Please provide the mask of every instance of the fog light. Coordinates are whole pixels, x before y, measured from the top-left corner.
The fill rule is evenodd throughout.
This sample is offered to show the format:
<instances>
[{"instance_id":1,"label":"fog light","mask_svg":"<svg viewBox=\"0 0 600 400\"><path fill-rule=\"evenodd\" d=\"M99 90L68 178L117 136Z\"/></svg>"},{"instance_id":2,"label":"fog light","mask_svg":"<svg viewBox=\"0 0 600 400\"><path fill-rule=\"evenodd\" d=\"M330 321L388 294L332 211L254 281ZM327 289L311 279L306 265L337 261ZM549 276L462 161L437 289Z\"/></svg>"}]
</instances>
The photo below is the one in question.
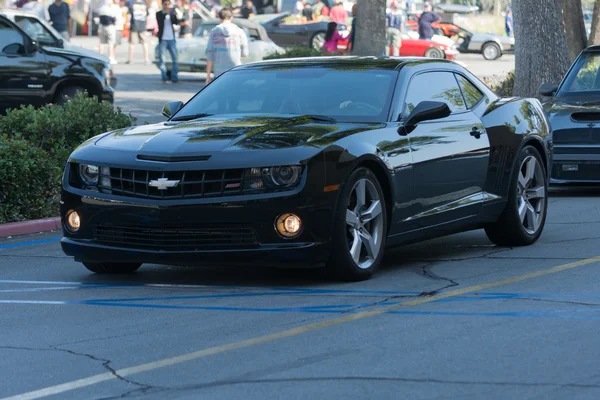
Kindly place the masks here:
<instances>
[{"instance_id":1,"label":"fog light","mask_svg":"<svg viewBox=\"0 0 600 400\"><path fill-rule=\"evenodd\" d=\"M563 164L562 166L562 170L566 172L574 172L578 171L578 165L574 164Z\"/></svg>"},{"instance_id":2,"label":"fog light","mask_svg":"<svg viewBox=\"0 0 600 400\"><path fill-rule=\"evenodd\" d=\"M291 238L296 236L300 233L302 226L301 219L295 214L288 213L282 215L277 218L276 223L276 229L279 234L287 238Z\"/></svg>"},{"instance_id":3,"label":"fog light","mask_svg":"<svg viewBox=\"0 0 600 400\"><path fill-rule=\"evenodd\" d=\"M78 231L80 227L80 217L78 213L74 211L73 211L68 214L67 219L67 224L70 230L74 232Z\"/></svg>"}]
</instances>

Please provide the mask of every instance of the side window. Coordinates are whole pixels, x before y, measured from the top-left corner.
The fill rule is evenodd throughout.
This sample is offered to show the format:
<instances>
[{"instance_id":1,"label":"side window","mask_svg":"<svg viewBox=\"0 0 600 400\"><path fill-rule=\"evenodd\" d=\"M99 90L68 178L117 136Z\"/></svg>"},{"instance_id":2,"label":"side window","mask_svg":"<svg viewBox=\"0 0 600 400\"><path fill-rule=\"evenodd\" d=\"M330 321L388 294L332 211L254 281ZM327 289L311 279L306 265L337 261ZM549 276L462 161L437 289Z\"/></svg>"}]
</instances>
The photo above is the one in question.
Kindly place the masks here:
<instances>
[{"instance_id":1,"label":"side window","mask_svg":"<svg viewBox=\"0 0 600 400\"><path fill-rule=\"evenodd\" d=\"M458 81L466 102L467 108L471 109L477 105L481 100L485 96L478 88L467 79L460 75L455 75Z\"/></svg>"},{"instance_id":2,"label":"side window","mask_svg":"<svg viewBox=\"0 0 600 400\"><path fill-rule=\"evenodd\" d=\"M418 104L424 101L438 101L447 103L453 113L467 111L463 97L453 73L449 72L429 72L415 76L411 81L408 88L408 92L405 100L404 115L408 115Z\"/></svg>"},{"instance_id":3,"label":"side window","mask_svg":"<svg viewBox=\"0 0 600 400\"><path fill-rule=\"evenodd\" d=\"M31 17L21 16L15 16L14 22L34 40L42 44L54 45L57 41L55 37L44 27L40 21L35 18Z\"/></svg>"},{"instance_id":4,"label":"side window","mask_svg":"<svg viewBox=\"0 0 600 400\"><path fill-rule=\"evenodd\" d=\"M7 55L16 55L25 54L25 44L24 37L15 29L3 21L0 21L0 54Z\"/></svg>"}]
</instances>

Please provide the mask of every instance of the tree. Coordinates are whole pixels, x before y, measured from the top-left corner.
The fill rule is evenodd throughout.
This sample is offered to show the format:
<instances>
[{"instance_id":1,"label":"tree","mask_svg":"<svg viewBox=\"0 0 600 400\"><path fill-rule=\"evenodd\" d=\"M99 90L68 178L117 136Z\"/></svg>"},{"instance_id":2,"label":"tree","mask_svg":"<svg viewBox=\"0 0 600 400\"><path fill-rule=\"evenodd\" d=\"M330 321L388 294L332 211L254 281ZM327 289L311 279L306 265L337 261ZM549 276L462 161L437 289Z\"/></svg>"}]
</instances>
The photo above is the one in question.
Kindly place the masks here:
<instances>
[{"instance_id":1,"label":"tree","mask_svg":"<svg viewBox=\"0 0 600 400\"><path fill-rule=\"evenodd\" d=\"M600 44L600 0L594 0L594 7L592 19L591 29L591 33L589 39L589 45L596 44Z\"/></svg>"},{"instance_id":2,"label":"tree","mask_svg":"<svg viewBox=\"0 0 600 400\"><path fill-rule=\"evenodd\" d=\"M514 0L513 4L515 35L515 84L513 92L514 96L536 97L539 86L545 82L559 83L570 64L568 53L562 11L563 0L546 0L542 6L538 0Z\"/></svg>"},{"instance_id":3,"label":"tree","mask_svg":"<svg viewBox=\"0 0 600 400\"><path fill-rule=\"evenodd\" d=\"M386 0L359 0L356 5L357 13L355 40L352 53L355 55L366 56L379 56L384 53L386 42L386 17L385 13L386 7Z\"/></svg>"},{"instance_id":4,"label":"tree","mask_svg":"<svg viewBox=\"0 0 600 400\"><path fill-rule=\"evenodd\" d=\"M567 42L568 53L571 63L578 56L583 49L587 47L587 34L584 21L582 5L581 0L563 0L563 13Z\"/></svg>"}]
</instances>

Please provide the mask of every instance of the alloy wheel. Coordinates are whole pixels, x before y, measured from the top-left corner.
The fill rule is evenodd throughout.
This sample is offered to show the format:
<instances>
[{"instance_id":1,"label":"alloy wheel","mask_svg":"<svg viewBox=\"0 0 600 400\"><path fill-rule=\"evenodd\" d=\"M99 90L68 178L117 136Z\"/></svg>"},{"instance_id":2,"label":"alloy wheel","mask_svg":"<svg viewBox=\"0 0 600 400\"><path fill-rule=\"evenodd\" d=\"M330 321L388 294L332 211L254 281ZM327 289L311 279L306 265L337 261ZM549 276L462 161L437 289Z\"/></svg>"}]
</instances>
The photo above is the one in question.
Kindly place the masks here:
<instances>
[{"instance_id":1,"label":"alloy wheel","mask_svg":"<svg viewBox=\"0 0 600 400\"><path fill-rule=\"evenodd\" d=\"M546 204L546 188L544 170L540 164L534 156L528 156L523 161L519 170L517 186L517 207L519 218L524 229L528 234L533 235L538 231L543 220Z\"/></svg>"},{"instance_id":2,"label":"alloy wheel","mask_svg":"<svg viewBox=\"0 0 600 400\"><path fill-rule=\"evenodd\" d=\"M487 45L483 50L485 58L489 60L494 60L499 57L498 56L498 48L494 45Z\"/></svg>"},{"instance_id":3,"label":"alloy wheel","mask_svg":"<svg viewBox=\"0 0 600 400\"><path fill-rule=\"evenodd\" d=\"M347 237L350 256L356 265L362 269L367 269L371 267L377 258L381 250L383 237L383 229L384 225L383 216L382 202L376 187L370 180L363 178L356 182L351 192L349 204L346 213Z\"/></svg>"},{"instance_id":4,"label":"alloy wheel","mask_svg":"<svg viewBox=\"0 0 600 400\"><path fill-rule=\"evenodd\" d=\"M325 34L326 33L322 32L315 35L312 40L312 45L314 49L320 51L323 46L325 42Z\"/></svg>"}]
</instances>

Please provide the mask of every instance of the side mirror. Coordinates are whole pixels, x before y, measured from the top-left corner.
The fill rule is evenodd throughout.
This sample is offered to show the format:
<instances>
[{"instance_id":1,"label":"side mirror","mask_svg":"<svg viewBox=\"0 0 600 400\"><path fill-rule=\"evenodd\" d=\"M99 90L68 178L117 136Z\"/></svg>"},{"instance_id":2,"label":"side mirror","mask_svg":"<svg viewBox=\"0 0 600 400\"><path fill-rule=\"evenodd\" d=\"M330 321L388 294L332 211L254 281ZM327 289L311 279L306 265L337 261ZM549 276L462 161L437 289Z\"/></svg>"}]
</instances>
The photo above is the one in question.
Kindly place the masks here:
<instances>
[{"instance_id":1,"label":"side mirror","mask_svg":"<svg viewBox=\"0 0 600 400\"><path fill-rule=\"evenodd\" d=\"M181 101L178 101L174 102L169 102L164 105L162 111L162 115L166 117L166 118L170 118L175 114L183 107L183 103Z\"/></svg>"},{"instance_id":2,"label":"side mirror","mask_svg":"<svg viewBox=\"0 0 600 400\"><path fill-rule=\"evenodd\" d=\"M34 53L38 51L39 50L39 46L38 42L34 41L30 41L29 44L29 53Z\"/></svg>"},{"instance_id":3,"label":"side mirror","mask_svg":"<svg viewBox=\"0 0 600 400\"><path fill-rule=\"evenodd\" d=\"M541 96L549 97L553 97L558 89L558 85L550 83L545 83L540 86L540 87L538 91Z\"/></svg>"},{"instance_id":4,"label":"side mirror","mask_svg":"<svg viewBox=\"0 0 600 400\"><path fill-rule=\"evenodd\" d=\"M421 122L426 121L445 118L451 115L451 111L446 102L427 101L423 101L415 107L407 118L403 128L405 134L413 130L416 125Z\"/></svg>"}]
</instances>

